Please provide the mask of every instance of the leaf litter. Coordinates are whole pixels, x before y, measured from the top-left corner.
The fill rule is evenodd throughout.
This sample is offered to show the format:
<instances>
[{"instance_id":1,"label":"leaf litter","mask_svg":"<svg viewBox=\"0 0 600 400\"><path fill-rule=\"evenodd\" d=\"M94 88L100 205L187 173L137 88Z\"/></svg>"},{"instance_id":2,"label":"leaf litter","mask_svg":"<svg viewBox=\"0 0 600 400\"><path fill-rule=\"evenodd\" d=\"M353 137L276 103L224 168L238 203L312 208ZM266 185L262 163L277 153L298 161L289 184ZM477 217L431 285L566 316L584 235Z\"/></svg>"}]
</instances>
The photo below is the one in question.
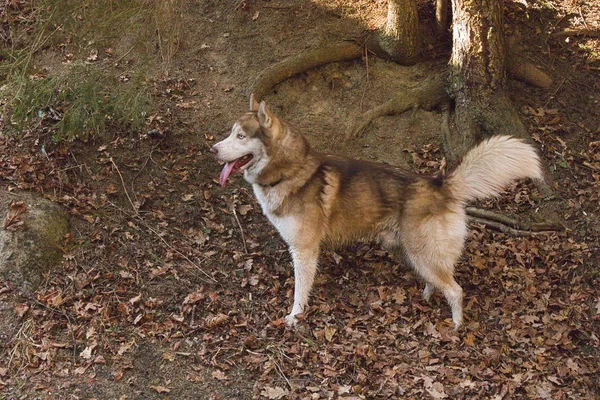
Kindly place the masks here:
<instances>
[{"instance_id":1,"label":"leaf litter","mask_svg":"<svg viewBox=\"0 0 600 400\"><path fill-rule=\"evenodd\" d=\"M592 399L600 394L600 295L598 291L600 247L600 147L597 128L578 129L582 138L576 144L560 132L560 109L532 109L528 118L545 158L559 181L562 199L545 201L528 183L513 185L505 195L478 205L512 215L537 217L535 210L551 209L568 227L564 232L516 238L473 224L463 257L457 267L457 280L465 290L465 329L454 333L449 312L439 294L428 304L421 299L422 284L404 264L396 262L374 244L361 244L323 253L311 305L297 331L286 330L283 320L293 297L293 274L289 254L273 228L264 219L249 187L239 182L224 190L217 185L218 166L185 125L160 129L170 134L130 136L124 132L91 148L86 143L46 144L44 156L38 145L50 135L45 126L21 139L0 136L0 189L40 191L69 210L75 230L66 240L64 262L35 293L24 293L8 282L0 281L0 320L18 320L17 329L0 328L0 388L14 396L21 381L28 384L30 396L68 391L85 399L88 383L116 387L131 398L180 398L187 382L192 393L215 393L220 398L312 399L351 398L515 398ZM154 83L156 93L174 107L153 116L153 121L167 121L199 107L187 82L167 77ZM416 171L435 172L445 164L435 144L407 149ZM6 228L17 224L19 211L13 207ZM161 378L143 379L144 371L159 370Z\"/></svg>"}]
</instances>

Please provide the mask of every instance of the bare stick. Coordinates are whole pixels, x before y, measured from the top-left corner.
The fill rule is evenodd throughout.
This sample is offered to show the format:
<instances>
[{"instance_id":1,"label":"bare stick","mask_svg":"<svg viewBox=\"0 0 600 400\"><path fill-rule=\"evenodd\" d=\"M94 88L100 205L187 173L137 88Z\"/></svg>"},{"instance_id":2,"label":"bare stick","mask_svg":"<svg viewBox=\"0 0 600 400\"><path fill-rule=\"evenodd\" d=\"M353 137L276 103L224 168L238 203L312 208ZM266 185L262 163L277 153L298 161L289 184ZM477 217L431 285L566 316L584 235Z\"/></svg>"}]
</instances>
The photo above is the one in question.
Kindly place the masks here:
<instances>
[{"instance_id":1,"label":"bare stick","mask_svg":"<svg viewBox=\"0 0 600 400\"><path fill-rule=\"evenodd\" d=\"M600 37L600 30L596 29L587 29L584 28L580 29L566 29L562 31L556 32L552 34L552 37L576 36L599 37Z\"/></svg>"},{"instance_id":2,"label":"bare stick","mask_svg":"<svg viewBox=\"0 0 600 400\"><path fill-rule=\"evenodd\" d=\"M512 228L508 226L498 222L480 218L474 217L470 217L469 221L473 223L480 224L498 231L514 236L522 237L529 236L534 236L544 234L551 234L556 232L552 230L548 231L536 231L538 232L531 231Z\"/></svg>"},{"instance_id":3,"label":"bare stick","mask_svg":"<svg viewBox=\"0 0 600 400\"><path fill-rule=\"evenodd\" d=\"M246 254L248 254L247 245L246 246L245 235L242 226L236 212L235 205L231 205L233 206L231 208L236 221L241 232L241 234L244 250Z\"/></svg>"},{"instance_id":4,"label":"bare stick","mask_svg":"<svg viewBox=\"0 0 600 400\"><path fill-rule=\"evenodd\" d=\"M133 210L136 214L137 216L138 212L138 211L133 202L127 190L125 182L121 173L118 167L114 161L112 157L109 158L109 159L116 170L120 178L122 185L122 186L129 201L131 205Z\"/></svg>"}]
</instances>

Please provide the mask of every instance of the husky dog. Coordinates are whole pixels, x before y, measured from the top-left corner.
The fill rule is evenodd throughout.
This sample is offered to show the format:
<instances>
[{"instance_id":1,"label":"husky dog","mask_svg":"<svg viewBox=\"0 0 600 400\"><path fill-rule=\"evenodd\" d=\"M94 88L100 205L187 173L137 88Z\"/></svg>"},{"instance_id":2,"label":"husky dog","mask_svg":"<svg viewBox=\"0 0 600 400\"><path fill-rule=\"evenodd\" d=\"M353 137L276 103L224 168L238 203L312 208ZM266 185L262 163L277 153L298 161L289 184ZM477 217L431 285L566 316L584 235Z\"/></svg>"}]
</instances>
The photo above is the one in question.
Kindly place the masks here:
<instances>
[{"instance_id":1,"label":"husky dog","mask_svg":"<svg viewBox=\"0 0 600 400\"><path fill-rule=\"evenodd\" d=\"M377 240L394 255L405 258L425 282L423 297L428 301L436 289L441 291L450 305L456 330L463 321L463 290L453 278L454 266L462 252L467 232L465 205L468 201L495 196L510 182L523 178L543 179L539 157L534 147L519 139L508 136L494 136L482 142L467 153L457 167L446 176L421 175L390 165L321 154L311 149L307 139L288 124L271 113L263 100L259 105L251 96L250 110L238 119L227 138L214 145L211 150L225 165L219 177L222 187L233 172L243 171L245 180L251 184L264 213L288 245L293 261L295 277L294 303L291 312L285 319L291 327L297 323L296 316L305 310L316 272L321 244L339 245L362 239Z\"/></svg>"}]
</instances>

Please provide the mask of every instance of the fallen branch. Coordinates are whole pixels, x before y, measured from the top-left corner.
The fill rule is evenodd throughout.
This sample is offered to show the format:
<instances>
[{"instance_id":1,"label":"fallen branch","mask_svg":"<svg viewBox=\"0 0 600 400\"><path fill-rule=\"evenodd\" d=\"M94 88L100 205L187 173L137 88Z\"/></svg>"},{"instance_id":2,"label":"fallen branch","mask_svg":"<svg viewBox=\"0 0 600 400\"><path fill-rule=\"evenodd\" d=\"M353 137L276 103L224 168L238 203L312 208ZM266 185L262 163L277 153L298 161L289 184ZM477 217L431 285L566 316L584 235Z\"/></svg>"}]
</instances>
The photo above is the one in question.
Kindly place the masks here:
<instances>
[{"instance_id":1,"label":"fallen branch","mask_svg":"<svg viewBox=\"0 0 600 400\"><path fill-rule=\"evenodd\" d=\"M285 59L268 67L259 74L252 88L252 92L256 100L260 102L267 93L275 86L279 83L293 76L328 63L351 60L362 57L363 51L363 47L353 42L347 41L333 45L299 54Z\"/></svg>"},{"instance_id":2,"label":"fallen branch","mask_svg":"<svg viewBox=\"0 0 600 400\"><path fill-rule=\"evenodd\" d=\"M550 234L556 232L552 230L546 231L531 231L512 228L508 226L501 223L480 218L473 217L469 217L469 221L472 223L480 224L493 229L509 235L521 237L528 236L533 236L543 234Z\"/></svg>"},{"instance_id":3,"label":"fallen branch","mask_svg":"<svg viewBox=\"0 0 600 400\"><path fill-rule=\"evenodd\" d=\"M590 29L583 28L579 29L566 29L562 31L556 32L552 34L552 37L579 36L594 37L600 37L600 30L594 29Z\"/></svg>"},{"instance_id":4,"label":"fallen branch","mask_svg":"<svg viewBox=\"0 0 600 400\"><path fill-rule=\"evenodd\" d=\"M563 226L557 223L550 222L532 223L525 223L501 214L490 211L472 207L467 207L466 211L470 221L479 223L502 232L516 236L527 236L540 233L548 234L549 233L563 230Z\"/></svg>"}]
</instances>

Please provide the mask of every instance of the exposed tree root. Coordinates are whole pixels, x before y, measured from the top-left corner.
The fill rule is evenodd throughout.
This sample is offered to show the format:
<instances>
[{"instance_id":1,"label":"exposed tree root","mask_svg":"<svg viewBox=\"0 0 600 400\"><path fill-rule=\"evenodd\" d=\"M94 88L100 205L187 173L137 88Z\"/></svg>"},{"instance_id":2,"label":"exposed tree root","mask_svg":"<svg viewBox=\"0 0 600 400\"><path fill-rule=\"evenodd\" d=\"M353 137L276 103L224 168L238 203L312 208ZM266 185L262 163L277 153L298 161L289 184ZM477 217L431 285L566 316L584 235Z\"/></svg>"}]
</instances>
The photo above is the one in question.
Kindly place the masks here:
<instances>
[{"instance_id":1,"label":"exposed tree root","mask_svg":"<svg viewBox=\"0 0 600 400\"><path fill-rule=\"evenodd\" d=\"M521 54L523 50L522 46L516 43L516 38L513 37L508 40L507 53L506 66L508 74L513 78L541 88L547 88L551 86L552 82L552 78L547 74L531 63L526 60Z\"/></svg>"},{"instance_id":2,"label":"exposed tree root","mask_svg":"<svg viewBox=\"0 0 600 400\"><path fill-rule=\"evenodd\" d=\"M363 47L353 42L345 41L334 45L303 53L285 59L263 70L256 80L252 88L252 92L256 100L260 102L265 95L277 84L295 75L329 63L350 60L361 57L363 53Z\"/></svg>"},{"instance_id":3,"label":"exposed tree root","mask_svg":"<svg viewBox=\"0 0 600 400\"><path fill-rule=\"evenodd\" d=\"M553 81L550 76L531 63L514 55L507 58L508 65L507 66L508 72L513 78L541 88L547 88L551 86Z\"/></svg>"},{"instance_id":4,"label":"exposed tree root","mask_svg":"<svg viewBox=\"0 0 600 400\"><path fill-rule=\"evenodd\" d=\"M387 115L398 114L413 109L418 108L430 110L441 104L450 101L445 89L446 85L445 74L437 74L413 88L408 88L400 91L396 96L385 103L362 114L346 135L350 138L355 138L361 135L365 128L375 119L381 116Z\"/></svg>"}]
</instances>

